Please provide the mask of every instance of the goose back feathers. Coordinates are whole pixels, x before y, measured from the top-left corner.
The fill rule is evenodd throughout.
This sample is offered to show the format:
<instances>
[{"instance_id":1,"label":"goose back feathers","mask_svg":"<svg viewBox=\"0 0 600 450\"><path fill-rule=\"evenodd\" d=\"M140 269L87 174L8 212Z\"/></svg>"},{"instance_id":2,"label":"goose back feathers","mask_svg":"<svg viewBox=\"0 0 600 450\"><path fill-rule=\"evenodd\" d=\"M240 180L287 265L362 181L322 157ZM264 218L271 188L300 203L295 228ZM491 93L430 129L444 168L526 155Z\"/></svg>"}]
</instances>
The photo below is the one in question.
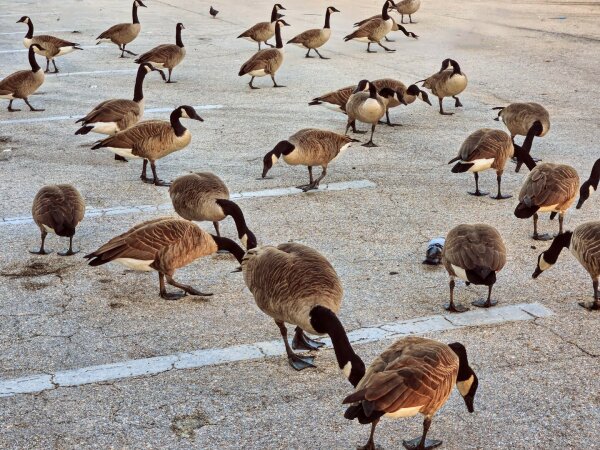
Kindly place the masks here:
<instances>
[{"instance_id":1,"label":"goose back feathers","mask_svg":"<svg viewBox=\"0 0 600 450\"><path fill-rule=\"evenodd\" d=\"M509 130L512 137L519 135L526 136L536 121L540 122L542 126L542 131L537 135L540 137L546 135L550 128L550 120L548 111L542 105L532 102L526 103L513 103L505 107L494 108L499 110L497 118L501 118L503 122Z\"/></svg>"},{"instance_id":2,"label":"goose back feathers","mask_svg":"<svg viewBox=\"0 0 600 450\"><path fill-rule=\"evenodd\" d=\"M536 166L529 174L523 185L519 194L519 205L516 209L529 215L516 216L522 218L530 217L536 212L564 212L571 206L575 199L579 188L579 177L575 169L570 166L562 164L544 163Z\"/></svg>"}]
</instances>

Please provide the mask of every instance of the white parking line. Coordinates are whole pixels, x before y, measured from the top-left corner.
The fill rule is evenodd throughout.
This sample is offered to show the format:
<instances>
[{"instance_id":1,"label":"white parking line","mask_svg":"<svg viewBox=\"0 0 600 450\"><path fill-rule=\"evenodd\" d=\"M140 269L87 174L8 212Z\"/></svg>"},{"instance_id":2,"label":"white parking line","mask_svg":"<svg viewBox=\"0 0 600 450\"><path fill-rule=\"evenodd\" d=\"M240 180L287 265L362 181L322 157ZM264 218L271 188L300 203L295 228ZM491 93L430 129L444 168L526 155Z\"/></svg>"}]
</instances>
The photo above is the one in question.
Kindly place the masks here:
<instances>
[{"instance_id":1,"label":"white parking line","mask_svg":"<svg viewBox=\"0 0 600 450\"><path fill-rule=\"evenodd\" d=\"M146 205L120 206L108 208L86 208L85 218L130 214L152 213L164 211L173 211L173 207L171 203L164 203L159 205ZM280 188L257 191L234 193L230 195L231 199L241 199L267 197L275 197L292 195L305 194L301 190L294 187ZM332 191L337 191L353 189L359 189L376 187L376 184L368 180L356 180L347 182L334 183L321 185L317 191L311 191L304 195L314 195L314 193ZM34 223L31 216L0 218L0 226L7 225L20 225Z\"/></svg>"},{"instance_id":2,"label":"white parking line","mask_svg":"<svg viewBox=\"0 0 600 450\"><path fill-rule=\"evenodd\" d=\"M213 349L206 349L157 357L133 360L64 371L48 374L33 375L14 379L0 380L0 397L8 397L23 394L32 394L63 387L83 385L164 373L172 370L193 369L233 362L257 360L272 356L279 356L286 353L281 339L263 342ZM478 326L493 325L517 321L526 321L549 316L553 314L551 310L538 303L513 305L469 311L458 315L439 315L357 329L348 333L349 340L354 345L428 333ZM329 348L332 344L328 338L322 340Z\"/></svg>"}]
</instances>

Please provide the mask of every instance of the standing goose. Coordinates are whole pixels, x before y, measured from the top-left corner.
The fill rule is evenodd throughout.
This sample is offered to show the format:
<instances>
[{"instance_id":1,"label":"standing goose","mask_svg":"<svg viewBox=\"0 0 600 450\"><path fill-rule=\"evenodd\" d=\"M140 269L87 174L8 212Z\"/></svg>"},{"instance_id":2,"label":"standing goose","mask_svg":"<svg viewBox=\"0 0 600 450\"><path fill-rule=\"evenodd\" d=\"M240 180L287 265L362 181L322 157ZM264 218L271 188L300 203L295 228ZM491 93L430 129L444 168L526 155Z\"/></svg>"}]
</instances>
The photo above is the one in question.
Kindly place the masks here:
<instances>
[{"instance_id":1,"label":"standing goose","mask_svg":"<svg viewBox=\"0 0 600 450\"><path fill-rule=\"evenodd\" d=\"M527 136L530 131L533 124L538 121L542 124L542 129L537 136L542 137L546 135L550 128L550 124L549 113L543 106L533 102L527 103L512 103L505 107L495 107L494 110L499 110L498 115L494 120L498 121L501 119L510 132L512 139L517 135Z\"/></svg>"},{"instance_id":2,"label":"standing goose","mask_svg":"<svg viewBox=\"0 0 600 450\"><path fill-rule=\"evenodd\" d=\"M422 436L409 441L403 441L403 446L410 450L420 450L431 449L440 445L441 441L426 439L433 417L449 398L455 384L470 413L474 411L473 402L479 384L477 376L469 364L466 350L463 344L459 343L444 344L433 340L420 337L406 337L397 341L390 346L368 367L364 377L356 387L355 392L344 399L343 404L353 404L347 408L344 417L350 420L357 419L362 424L371 423L371 432L367 444L359 449L366 450L375 450L374 431L381 417L398 418L412 417L420 413L424 416Z\"/></svg>"},{"instance_id":3,"label":"standing goose","mask_svg":"<svg viewBox=\"0 0 600 450\"><path fill-rule=\"evenodd\" d=\"M420 6L421 0L401 0L396 3L396 7L397 11L401 14L401 23L404 23L404 15L409 15L409 23L417 23L412 21L412 15L419 10Z\"/></svg>"},{"instance_id":4,"label":"standing goose","mask_svg":"<svg viewBox=\"0 0 600 450\"><path fill-rule=\"evenodd\" d=\"M238 76L242 76L247 74L251 76L249 86L253 89L260 89L252 85L255 77L270 75L275 88L281 87L285 87L276 83L275 78L275 74L282 64L284 59L283 44L281 36L281 26L290 26L284 19L278 19L275 25L276 48L260 50L241 66Z\"/></svg>"},{"instance_id":5,"label":"standing goose","mask_svg":"<svg viewBox=\"0 0 600 450\"><path fill-rule=\"evenodd\" d=\"M326 9L325 22L323 29L310 29L298 35L286 43L289 44L295 44L308 50L305 56L307 58L313 58L309 55L311 50L314 50L321 59L331 59L322 56L317 49L329 41L331 35L330 20L330 15L334 12L341 12L334 7L332 5Z\"/></svg>"},{"instance_id":6,"label":"standing goose","mask_svg":"<svg viewBox=\"0 0 600 450\"><path fill-rule=\"evenodd\" d=\"M266 41L273 37L276 31L276 22L282 17L277 11L286 9L282 5L277 3L273 7L270 22L259 22L238 36L237 38L242 38L259 43L258 44L258 50L261 51L261 42L264 42L267 46L274 47Z\"/></svg>"},{"instance_id":7,"label":"standing goose","mask_svg":"<svg viewBox=\"0 0 600 450\"><path fill-rule=\"evenodd\" d=\"M538 258L537 266L532 276L535 279L544 271L552 267L556 262L563 248L568 248L592 278L594 294L594 300L591 305L581 301L579 305L589 310L600 310L600 298L598 288L598 280L600 276L600 221L592 221L577 226L573 232L568 231L560 234L555 237L549 249L539 255Z\"/></svg>"},{"instance_id":8,"label":"standing goose","mask_svg":"<svg viewBox=\"0 0 600 450\"><path fill-rule=\"evenodd\" d=\"M170 184L159 179L156 172L155 161L184 148L191 142L192 133L181 124L180 119L184 118L203 121L192 106L183 105L173 110L170 116L170 122L158 120L143 121L127 129L96 143L91 149L107 148L118 155L125 157L144 159L142 173L140 178L144 182L153 184L157 186L169 186ZM150 162L153 178L148 178L146 172L148 160Z\"/></svg>"},{"instance_id":9,"label":"standing goose","mask_svg":"<svg viewBox=\"0 0 600 450\"><path fill-rule=\"evenodd\" d=\"M489 169L494 169L497 175L498 195L491 197L498 200L513 197L510 195L502 195L501 190L501 180L505 165L507 160L512 157L514 153L514 149L512 141L509 135L503 131L493 129L486 128L475 131L467 138L460 147L458 156L449 161L448 164L458 162L452 169L452 173L456 173L469 172L474 174L476 187L475 192L468 193L475 196L483 196L489 194L479 190L478 182L479 178L479 172Z\"/></svg>"},{"instance_id":10,"label":"standing goose","mask_svg":"<svg viewBox=\"0 0 600 450\"><path fill-rule=\"evenodd\" d=\"M468 81L466 75L462 73L459 65L455 60L449 59L445 59L442 63L440 71L432 75L426 79L418 82L423 82L423 87L431 90L432 93L437 96L439 100L440 114L445 115L452 115L453 113L444 112L442 103L444 97L453 97L455 100L455 107L463 107L457 95L464 91L467 86Z\"/></svg>"},{"instance_id":11,"label":"standing goose","mask_svg":"<svg viewBox=\"0 0 600 450\"><path fill-rule=\"evenodd\" d=\"M192 222L182 219L160 218L141 223L122 234L113 238L94 252L84 256L89 262L89 266L98 266L113 261L136 271L157 271L159 275L159 283L160 295L164 300L178 300L187 294L199 296L210 296L212 293L203 293L190 286L176 282L173 277L176 270L189 264L199 258L213 254L221 249L232 253L240 263L245 252L233 241L227 238L210 235ZM167 293L165 285L165 277L168 284L184 291L179 293Z\"/></svg>"},{"instance_id":12,"label":"standing goose","mask_svg":"<svg viewBox=\"0 0 600 450\"><path fill-rule=\"evenodd\" d=\"M294 353L292 349L316 350L324 344L310 339L305 333L330 336L339 366L352 385L356 386L365 373L365 366L360 358L353 350L342 324L337 316L341 306L343 291L339 277L327 259L314 249L298 243L285 243L278 246L264 246L248 251L242 261L242 268L246 285L252 293L258 307L266 314L273 318L280 330L290 365L297 370L314 367L314 357L302 357ZM287 339L286 322L297 326L291 349Z\"/></svg>"},{"instance_id":13,"label":"standing goose","mask_svg":"<svg viewBox=\"0 0 600 450\"><path fill-rule=\"evenodd\" d=\"M326 176L328 165L347 149L355 140L347 136L329 131L309 128L300 130L285 140L281 141L269 152L264 156L262 178L266 177L268 172L281 156L285 162L291 165L308 165L309 179L309 184L303 185L297 187L305 192L314 189L318 189L320 181ZM317 179L313 181L312 167L318 165L322 167L322 173Z\"/></svg>"},{"instance_id":14,"label":"standing goose","mask_svg":"<svg viewBox=\"0 0 600 450\"><path fill-rule=\"evenodd\" d=\"M147 7L141 0L134 0L132 10L132 23L123 23L112 26L97 37L97 45L103 42L111 42L117 45L121 51L120 57L124 59L124 52L137 57L137 54L125 49L125 46L134 40L139 34L141 30L141 25L138 18L137 11L138 6L141 7Z\"/></svg>"},{"instance_id":15,"label":"standing goose","mask_svg":"<svg viewBox=\"0 0 600 450\"><path fill-rule=\"evenodd\" d=\"M44 72L38 64L35 58L35 49L44 50L37 44L33 44L29 47L28 54L28 59L32 70L24 70L13 73L0 81L0 98L9 99L8 110L10 112L20 111L21 110L12 108L12 104L15 99L22 99L29 107L31 111L44 111L44 109L36 109L29 103L28 98L31 95L43 84L45 77Z\"/></svg>"},{"instance_id":16,"label":"standing goose","mask_svg":"<svg viewBox=\"0 0 600 450\"><path fill-rule=\"evenodd\" d=\"M176 26L176 44L164 44L156 47L138 57L135 61L137 64L149 63L156 67L163 69L168 69L169 76L168 77L167 83L175 83L175 81L171 81L171 75L174 67L178 65L184 58L186 54L186 50L182 41L181 34L182 29L186 29L182 23L178 23Z\"/></svg>"},{"instance_id":17,"label":"standing goose","mask_svg":"<svg viewBox=\"0 0 600 450\"><path fill-rule=\"evenodd\" d=\"M577 204L576 209L580 209L585 201L589 198L589 196L597 190L600 179L600 159L597 159L593 166L589 179L584 182L581 186L580 191L580 196Z\"/></svg>"},{"instance_id":18,"label":"standing goose","mask_svg":"<svg viewBox=\"0 0 600 450\"><path fill-rule=\"evenodd\" d=\"M25 36L23 41L26 48L28 48L34 43L39 45L45 50L38 53L46 57L47 63L45 73L49 72L49 66L51 60L55 68L54 73L57 73L58 71L54 58L60 56L70 53L75 50L83 50L79 44L71 42L49 35L39 35L33 36L34 28L32 21L28 16L22 16L16 23L24 23L28 25L28 31Z\"/></svg>"},{"instance_id":19,"label":"standing goose","mask_svg":"<svg viewBox=\"0 0 600 450\"><path fill-rule=\"evenodd\" d=\"M203 172L181 176L174 180L169 189L169 193L175 210L184 219L192 221L212 221L216 232L220 238L219 222L229 216L233 217L238 233L238 237L247 249L256 247L257 243L255 235L248 228L242 211L238 205L230 200L229 190L223 181L213 173Z\"/></svg>"},{"instance_id":20,"label":"standing goose","mask_svg":"<svg viewBox=\"0 0 600 450\"><path fill-rule=\"evenodd\" d=\"M62 252L58 252L59 255L66 256L72 255L78 252L73 250L72 244L77 225L83 220L85 212L85 200L74 186L67 184L60 184L58 185L48 185L41 188L35 196L32 207L32 216L34 221L41 231L41 245L39 250L31 251L29 253L44 255L51 253L51 251L47 251L44 247L46 237L49 232L61 237L69 237L69 246L68 250Z\"/></svg>"},{"instance_id":21,"label":"standing goose","mask_svg":"<svg viewBox=\"0 0 600 450\"><path fill-rule=\"evenodd\" d=\"M496 281L496 275L504 266L506 262L506 248L501 236L494 227L484 224L461 224L452 229L447 235L442 254L442 262L450 277L450 302L445 308L452 312L463 312L469 309L461 305L454 305L454 297L455 277L462 278L467 284L484 285L488 286L488 295L487 300L478 300L471 303L475 306L487 308L496 305L497 301L491 299L492 288Z\"/></svg>"},{"instance_id":22,"label":"standing goose","mask_svg":"<svg viewBox=\"0 0 600 450\"><path fill-rule=\"evenodd\" d=\"M401 31L406 37L411 37L417 40L418 36L415 33L407 31L406 28L396 22L394 18L390 16L392 20L392 25L391 32ZM354 27L360 27L370 21L374 19L382 19L382 14L377 14L361 21L354 23ZM388 42L395 42L386 36L383 38Z\"/></svg>"},{"instance_id":23,"label":"standing goose","mask_svg":"<svg viewBox=\"0 0 600 450\"><path fill-rule=\"evenodd\" d=\"M395 52L396 50L385 47L381 42L392 29L394 21L388 14L388 8L392 8L396 6L392 0L386 0L382 8L381 18L375 18L365 23L352 33L344 37L344 41L354 40L368 43L367 52L372 53L376 52L370 50L370 44L375 43L389 52Z\"/></svg>"}]
</instances>

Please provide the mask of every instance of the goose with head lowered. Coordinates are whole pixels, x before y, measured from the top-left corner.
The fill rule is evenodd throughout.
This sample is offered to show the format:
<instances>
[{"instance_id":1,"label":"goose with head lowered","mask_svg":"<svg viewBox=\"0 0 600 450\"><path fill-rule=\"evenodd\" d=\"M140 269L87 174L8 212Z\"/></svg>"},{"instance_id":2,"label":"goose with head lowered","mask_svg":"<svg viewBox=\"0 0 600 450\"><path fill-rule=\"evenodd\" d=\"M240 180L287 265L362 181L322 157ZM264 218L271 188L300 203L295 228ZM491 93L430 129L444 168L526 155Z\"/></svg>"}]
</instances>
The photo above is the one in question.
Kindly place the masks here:
<instances>
[{"instance_id":1,"label":"goose with head lowered","mask_svg":"<svg viewBox=\"0 0 600 450\"><path fill-rule=\"evenodd\" d=\"M181 32L186 27L181 23L176 24L176 44L162 44L139 56L135 61L137 64L149 63L153 66L162 69L168 69L168 79L165 83L176 83L171 78L172 71L184 58L186 54L186 50L182 41Z\"/></svg>"},{"instance_id":2,"label":"goose with head lowered","mask_svg":"<svg viewBox=\"0 0 600 450\"><path fill-rule=\"evenodd\" d=\"M331 59L322 56L318 50L322 46L329 40L331 35L330 20L330 15L335 12L340 12L335 7L329 6L326 11L324 28L320 29L310 29L296 36L287 42L287 44L294 44L307 49L306 58L312 58L309 51L314 50L321 59Z\"/></svg>"},{"instance_id":3,"label":"goose with head lowered","mask_svg":"<svg viewBox=\"0 0 600 450\"><path fill-rule=\"evenodd\" d=\"M466 76L461 70L459 65L455 60L449 59L445 59L442 63L440 71L423 80L416 82L418 83L423 82L423 87L431 90L432 93L438 97L439 103L439 112L443 115L451 115L454 113L445 112L443 108L443 98L447 97L451 97L455 99L455 107L462 107L462 104L457 96L466 89L468 81Z\"/></svg>"},{"instance_id":4,"label":"goose with head lowered","mask_svg":"<svg viewBox=\"0 0 600 450\"><path fill-rule=\"evenodd\" d=\"M169 188L169 193L176 213L188 221L211 221L218 236L220 236L219 222L223 220L228 216L232 217L236 225L239 239L247 249L256 247L257 243L255 235L251 232L246 223L244 215L240 207L234 202L230 200L229 190L223 181L215 174L208 172L200 172L181 176L174 180Z\"/></svg>"},{"instance_id":5,"label":"goose with head lowered","mask_svg":"<svg viewBox=\"0 0 600 450\"><path fill-rule=\"evenodd\" d=\"M381 17L375 18L364 23L356 30L352 33L344 37L344 41L354 40L368 43L367 52L374 53L375 51L370 50L370 45L375 43L388 52L395 52L396 50L385 47L381 42L393 28L394 21L388 12L388 9L396 6L392 0L386 0L382 7Z\"/></svg>"},{"instance_id":6,"label":"goose with head lowered","mask_svg":"<svg viewBox=\"0 0 600 450\"><path fill-rule=\"evenodd\" d=\"M237 38L243 38L258 43L258 50L261 51L261 43L263 42L270 47L274 47L273 45L266 42L276 34L276 21L282 17L279 11L287 9L282 6L283 5L277 3L272 7L271 17L269 22L259 22L238 36Z\"/></svg>"},{"instance_id":7,"label":"goose with head lowered","mask_svg":"<svg viewBox=\"0 0 600 450\"><path fill-rule=\"evenodd\" d=\"M159 179L156 170L155 161L188 146L191 141L192 136L190 131L182 125L181 118L203 121L192 106L182 105L172 111L169 122L158 120L143 121L127 129L96 143L91 149L106 148L114 153L127 158L144 158L142 173L140 177L143 182L153 184L157 186L169 186L170 184ZM147 166L149 160L153 177L147 178Z\"/></svg>"},{"instance_id":8,"label":"goose with head lowered","mask_svg":"<svg viewBox=\"0 0 600 450\"><path fill-rule=\"evenodd\" d=\"M588 273L592 279L594 295L594 299L592 303L580 302L579 305L589 310L600 310L600 296L598 288L598 284L600 276L600 221L593 221L580 224L573 230L558 234L554 239L549 249L541 253L538 257L537 266L532 276L535 279L544 271L549 269L555 264L563 248L568 248Z\"/></svg>"},{"instance_id":9,"label":"goose with head lowered","mask_svg":"<svg viewBox=\"0 0 600 450\"><path fill-rule=\"evenodd\" d=\"M598 185L600 180L600 158L596 160L593 166L589 179L582 183L580 189L580 194L576 209L580 209L583 205L586 200L598 189Z\"/></svg>"},{"instance_id":10,"label":"goose with head lowered","mask_svg":"<svg viewBox=\"0 0 600 450\"><path fill-rule=\"evenodd\" d=\"M24 70L13 73L0 81L0 98L9 100L8 111L11 112L21 111L12 107L14 99L22 99L29 107L31 111L44 111L44 109L36 109L28 102L28 97L37 91L37 90L44 82L45 77L44 72L38 64L35 57L35 49L44 50L37 44L33 44L29 47L28 54L28 59L32 70Z\"/></svg>"},{"instance_id":11,"label":"goose with head lowered","mask_svg":"<svg viewBox=\"0 0 600 450\"><path fill-rule=\"evenodd\" d=\"M275 246L263 246L248 251L241 262L245 283L253 295L258 307L275 321L281 333L290 365L297 370L314 367L314 358L297 355L292 349L316 350L325 344L308 337L305 332L318 335L328 334L332 341L338 365L353 386L357 385L365 373L364 363L354 351L349 341L345 330L337 315L341 306L343 291L340 280L334 269L327 259L314 249L298 243L286 243ZM291 348L288 341L286 323L297 325Z\"/></svg>"},{"instance_id":12,"label":"goose with head lowered","mask_svg":"<svg viewBox=\"0 0 600 450\"><path fill-rule=\"evenodd\" d=\"M176 270L189 264L201 257L208 256L215 253L219 250L225 250L233 254L240 263L245 252L240 246L230 239L209 234L192 222L183 219L165 218L159 218L144 222L135 226L126 232L113 238L95 251L85 256L89 261L89 266L97 266L112 262L116 262L135 271L156 271L159 275L159 288L160 296L166 300L178 300L187 294L199 296L209 296L213 294L202 292L190 286L175 281L173 277ZM166 292L165 279L167 283L184 291L176 293Z\"/></svg>"},{"instance_id":13,"label":"goose with head lowered","mask_svg":"<svg viewBox=\"0 0 600 450\"><path fill-rule=\"evenodd\" d=\"M105 42L111 42L117 45L121 51L120 57L124 59L124 52L134 56L138 55L125 49L126 45L132 42L139 34L141 30L141 25L138 16L138 7L147 7L141 0L134 0L132 8L132 23L121 23L113 26L103 32L96 38L97 42L96 45Z\"/></svg>"},{"instance_id":14,"label":"goose with head lowered","mask_svg":"<svg viewBox=\"0 0 600 450\"><path fill-rule=\"evenodd\" d=\"M410 37L417 40L419 36L412 32L407 31L406 28L396 22L394 18L390 16L392 20L393 24L392 25L391 32L400 31L407 37ZM358 22L354 23L354 27L361 27L372 20L377 19L382 19L382 15L378 14L365 19ZM383 39L387 42L394 42L394 40L388 38L387 34Z\"/></svg>"},{"instance_id":15,"label":"goose with head lowered","mask_svg":"<svg viewBox=\"0 0 600 450\"><path fill-rule=\"evenodd\" d=\"M346 150L356 140L344 135L325 130L308 128L300 130L285 140L281 141L269 152L264 156L262 178L266 178L268 172L281 157L289 165L304 165L308 167L309 177L309 183L296 187L306 192L313 189L318 189L320 181L326 176L328 165ZM314 181L312 170L313 166L322 166L322 174Z\"/></svg>"},{"instance_id":16,"label":"goose with head lowered","mask_svg":"<svg viewBox=\"0 0 600 450\"><path fill-rule=\"evenodd\" d=\"M434 415L446 403L454 386L458 389L469 412L474 413L474 399L479 384L478 377L470 366L464 345L459 342L448 344L420 337L406 337L395 342L373 361L353 393L344 399L343 404L350 404L343 417L350 420L356 419L362 424L371 423L371 432L367 444L359 449L364 450L375 450L379 448L375 445L374 436L375 429L381 418L386 417L393 419L410 417L420 414L424 416L422 436L408 441L403 441L403 446L409 450L428 450L441 445L442 441L426 439Z\"/></svg>"},{"instance_id":17,"label":"goose with head lowered","mask_svg":"<svg viewBox=\"0 0 600 450\"><path fill-rule=\"evenodd\" d=\"M22 16L16 23L24 23L28 25L28 31L24 38L24 46L28 48L35 43L45 50L38 52L42 55L46 57L47 63L45 71L48 74L50 61L52 61L54 68L54 73L58 73L58 69L55 62L55 58L72 52L75 50L84 50L80 46L80 44L68 41L49 35L33 35L34 31L34 27L31 19L27 16Z\"/></svg>"},{"instance_id":18,"label":"goose with head lowered","mask_svg":"<svg viewBox=\"0 0 600 450\"><path fill-rule=\"evenodd\" d=\"M270 49L260 50L241 66L238 76L250 75L251 79L249 83L250 88L255 89L260 89L252 85L255 77L261 77L269 75L275 88L286 87L276 83L275 78L275 74L282 64L284 59L283 44L281 33L281 26L290 26L284 19L278 19L275 25L276 47Z\"/></svg>"}]
</instances>

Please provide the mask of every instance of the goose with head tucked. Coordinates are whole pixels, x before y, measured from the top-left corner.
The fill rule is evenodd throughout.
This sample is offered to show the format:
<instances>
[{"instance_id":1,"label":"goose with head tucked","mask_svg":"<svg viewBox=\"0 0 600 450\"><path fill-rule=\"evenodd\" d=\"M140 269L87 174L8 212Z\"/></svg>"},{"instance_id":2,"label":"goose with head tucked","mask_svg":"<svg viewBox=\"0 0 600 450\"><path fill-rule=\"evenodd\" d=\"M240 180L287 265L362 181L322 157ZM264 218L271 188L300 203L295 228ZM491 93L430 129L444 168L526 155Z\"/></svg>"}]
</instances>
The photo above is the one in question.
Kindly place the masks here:
<instances>
[{"instance_id":1,"label":"goose with head tucked","mask_svg":"<svg viewBox=\"0 0 600 450\"><path fill-rule=\"evenodd\" d=\"M212 255L219 250L225 250L233 254L240 264L245 252L240 246L230 239L209 234L192 222L185 220L166 217L150 220L137 225L124 233L111 239L95 251L85 256L89 261L89 266L97 266L112 262L116 262L134 271L156 271L159 275L159 288L160 296L166 300L178 300L187 294L199 296L209 296L213 294L202 292L190 286L175 281L173 277L176 270L189 264L201 257ZM184 291L176 293L166 292L165 279L167 283Z\"/></svg>"},{"instance_id":2,"label":"goose with head tucked","mask_svg":"<svg viewBox=\"0 0 600 450\"><path fill-rule=\"evenodd\" d=\"M237 38L243 38L258 43L258 50L261 51L261 43L263 42L268 46L272 48L274 47L273 45L268 43L268 39L272 38L276 33L276 24L277 20L283 17L278 11L287 9L278 3L272 7L271 17L269 22L259 22L238 36Z\"/></svg>"},{"instance_id":3,"label":"goose with head tucked","mask_svg":"<svg viewBox=\"0 0 600 450\"><path fill-rule=\"evenodd\" d=\"M583 205L586 200L598 189L598 185L600 180L600 158L596 160L593 166L589 179L582 183L580 190L580 194L576 209L580 209Z\"/></svg>"},{"instance_id":4,"label":"goose with head tucked","mask_svg":"<svg viewBox=\"0 0 600 450\"><path fill-rule=\"evenodd\" d=\"M171 78L172 72L175 67L182 62L186 54L186 50L182 41L181 32L186 27L181 22L176 25L176 44L162 44L139 56L135 61L138 64L148 63L155 67L162 69L168 69L168 79L165 83L176 83Z\"/></svg>"},{"instance_id":5,"label":"goose with head tucked","mask_svg":"<svg viewBox=\"0 0 600 450\"><path fill-rule=\"evenodd\" d=\"M34 31L34 27L31 19L27 16L22 16L16 23L24 23L28 26L28 30L23 40L25 48L29 48L33 43L38 44L44 51L38 50L41 55L46 57L47 63L45 71L48 74L50 61L52 61L55 69L53 73L58 73L58 69L55 62L55 58L72 52L75 50L84 50L80 46L80 44L68 41L49 35L33 35Z\"/></svg>"},{"instance_id":6,"label":"goose with head tucked","mask_svg":"<svg viewBox=\"0 0 600 450\"><path fill-rule=\"evenodd\" d=\"M393 0L386 0L382 7L381 17L375 18L364 23L356 30L352 33L344 37L344 41L354 40L368 43L367 52L374 53L375 51L370 50L370 44L375 43L388 52L395 52L396 50L385 47L381 42L392 29L395 22L388 12L389 8L395 7Z\"/></svg>"},{"instance_id":7,"label":"goose with head tucked","mask_svg":"<svg viewBox=\"0 0 600 450\"><path fill-rule=\"evenodd\" d=\"M170 116L170 121L152 120L141 122L127 129L96 143L91 149L106 148L114 153L127 158L144 158L142 173L140 178L143 182L153 184L157 186L169 186L170 184L159 179L156 170L155 161L184 148L191 142L192 135L190 131L181 124L181 118L203 121L192 106L182 105L173 110ZM149 160L153 177L147 178L147 164Z\"/></svg>"},{"instance_id":8,"label":"goose with head tucked","mask_svg":"<svg viewBox=\"0 0 600 450\"><path fill-rule=\"evenodd\" d=\"M407 337L399 340L391 345L371 363L355 391L344 399L343 404L350 404L343 417L352 420L356 419L362 424L371 423L371 432L367 445L358 448L362 450L375 450L379 448L375 445L374 436L375 429L381 418L386 417L393 419L410 417L420 414L424 416L422 436L402 443L407 450L429 450L441 445L442 441L426 439L434 415L446 403L455 385L462 397L470 414L474 412L474 400L479 384L478 377L470 366L464 345L460 343L445 344L437 341L420 337Z\"/></svg>"},{"instance_id":9,"label":"goose with head tucked","mask_svg":"<svg viewBox=\"0 0 600 450\"><path fill-rule=\"evenodd\" d=\"M326 11L324 28L320 29L310 29L296 36L287 42L287 44L294 44L307 49L306 58L312 58L309 51L314 50L321 59L330 59L321 55L318 49L326 43L327 43L331 35L330 20L330 15L335 12L340 12L335 7L329 6Z\"/></svg>"},{"instance_id":10,"label":"goose with head tucked","mask_svg":"<svg viewBox=\"0 0 600 450\"><path fill-rule=\"evenodd\" d=\"M134 56L138 55L125 49L126 45L132 42L139 34L141 30L141 25L138 16L138 7L147 7L141 0L134 0L132 8L132 23L121 23L113 26L103 32L96 38L97 42L96 45L105 42L111 42L117 45L121 51L120 57L124 59L124 52Z\"/></svg>"},{"instance_id":11,"label":"goose with head tucked","mask_svg":"<svg viewBox=\"0 0 600 450\"><path fill-rule=\"evenodd\" d=\"M36 109L28 102L28 97L37 91L38 88L43 84L45 77L44 72L38 64L35 57L35 49L44 50L37 44L33 44L29 47L28 54L28 59L30 64L31 70L26 70L18 71L9 75L0 81L0 98L9 100L8 111L11 112L21 111L12 107L14 99L22 99L29 107L31 111L44 111L44 109Z\"/></svg>"},{"instance_id":12,"label":"goose with head tucked","mask_svg":"<svg viewBox=\"0 0 600 450\"><path fill-rule=\"evenodd\" d=\"M468 81L466 76L461 70L459 65L455 60L449 59L445 59L440 70L426 79L416 82L418 83L423 82L423 87L431 90L432 93L438 97L439 103L439 112L443 115L451 115L454 113L445 112L443 108L443 98L447 97L451 97L455 99L455 107L462 107L462 104L457 96L466 89Z\"/></svg>"},{"instance_id":13,"label":"goose with head tucked","mask_svg":"<svg viewBox=\"0 0 600 450\"><path fill-rule=\"evenodd\" d=\"M349 341L345 330L337 315L341 306L343 291L340 280L330 262L316 250L298 243L286 243L275 246L263 246L248 251L241 262L245 283L253 295L258 307L275 321L281 333L290 365L298 371L314 366L314 358L297 355L292 349L318 350L324 344L308 337L305 332L317 335L327 334L331 339L339 368L355 387L365 373L364 363L354 351ZM286 323L297 325L291 348L288 342Z\"/></svg>"}]
</instances>

